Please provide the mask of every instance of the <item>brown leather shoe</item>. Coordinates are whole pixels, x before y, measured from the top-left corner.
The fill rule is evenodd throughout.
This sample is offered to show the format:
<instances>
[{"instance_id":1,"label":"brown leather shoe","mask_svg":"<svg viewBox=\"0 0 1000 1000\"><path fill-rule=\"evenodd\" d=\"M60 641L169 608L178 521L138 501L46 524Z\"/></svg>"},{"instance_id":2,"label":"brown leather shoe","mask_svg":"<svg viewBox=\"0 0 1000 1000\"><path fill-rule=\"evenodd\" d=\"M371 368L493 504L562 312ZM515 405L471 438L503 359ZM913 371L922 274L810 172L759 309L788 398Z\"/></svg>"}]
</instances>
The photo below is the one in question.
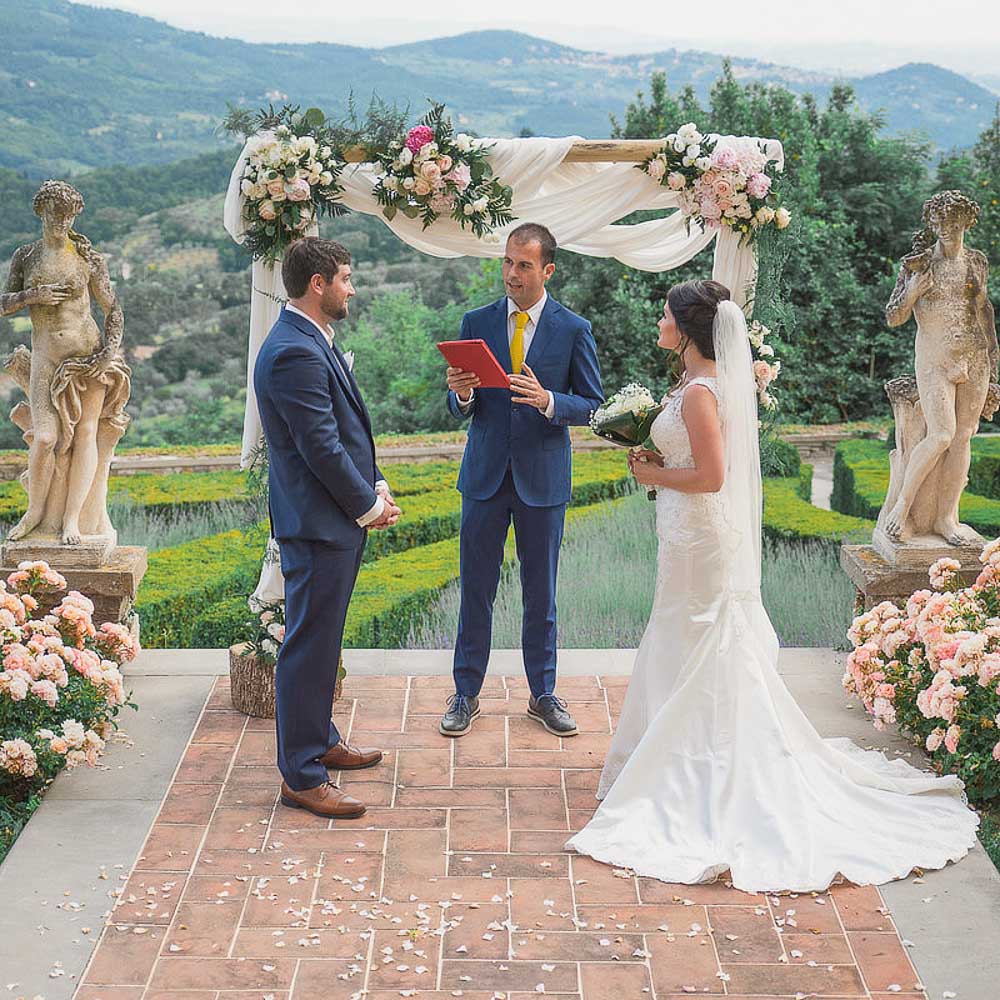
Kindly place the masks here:
<instances>
[{"instance_id":1,"label":"brown leather shoe","mask_svg":"<svg viewBox=\"0 0 1000 1000\"><path fill-rule=\"evenodd\" d=\"M343 792L336 786L329 782L313 788L301 791L293 791L282 781L281 788L281 801L284 805L294 808L300 808L322 817L335 818L354 818L362 816L366 811L364 803Z\"/></svg>"},{"instance_id":2,"label":"brown leather shoe","mask_svg":"<svg viewBox=\"0 0 1000 1000\"><path fill-rule=\"evenodd\" d=\"M381 750L374 748L363 748L353 747L342 741L330 749L320 758L320 762L329 770L354 770L372 767L382 761L383 755Z\"/></svg>"}]
</instances>

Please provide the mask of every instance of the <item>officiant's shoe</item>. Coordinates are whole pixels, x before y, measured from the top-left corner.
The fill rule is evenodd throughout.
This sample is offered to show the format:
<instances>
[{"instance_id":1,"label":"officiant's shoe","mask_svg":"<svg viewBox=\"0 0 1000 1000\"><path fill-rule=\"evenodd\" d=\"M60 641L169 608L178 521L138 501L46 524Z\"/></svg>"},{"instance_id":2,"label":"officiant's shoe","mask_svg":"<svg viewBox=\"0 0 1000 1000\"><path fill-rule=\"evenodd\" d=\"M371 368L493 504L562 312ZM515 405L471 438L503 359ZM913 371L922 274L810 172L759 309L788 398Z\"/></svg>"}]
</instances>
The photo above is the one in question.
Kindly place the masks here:
<instances>
[{"instance_id":1,"label":"officiant's shoe","mask_svg":"<svg viewBox=\"0 0 1000 1000\"><path fill-rule=\"evenodd\" d=\"M382 761L383 755L382 751L376 748L362 748L350 746L346 742L341 741L320 758L320 762L329 770L353 770L369 768L376 765Z\"/></svg>"},{"instance_id":2,"label":"officiant's shoe","mask_svg":"<svg viewBox=\"0 0 1000 1000\"><path fill-rule=\"evenodd\" d=\"M471 729L472 723L480 714L479 697L464 696L457 693L448 698L448 708L441 721L439 728L441 734L451 737L458 737L464 735Z\"/></svg>"},{"instance_id":3,"label":"officiant's shoe","mask_svg":"<svg viewBox=\"0 0 1000 1000\"><path fill-rule=\"evenodd\" d=\"M559 736L570 736L577 735L578 731L575 721L567 709L567 703L553 694L546 694L536 700L533 696L529 698L527 713L530 717L537 719L544 727L549 732Z\"/></svg>"},{"instance_id":4,"label":"officiant's shoe","mask_svg":"<svg viewBox=\"0 0 1000 1000\"><path fill-rule=\"evenodd\" d=\"M361 801L352 797L328 781L319 786L301 791L294 791L282 781L281 790L281 802L288 807L303 809L321 817L346 819L361 817L366 811L366 807Z\"/></svg>"}]
</instances>

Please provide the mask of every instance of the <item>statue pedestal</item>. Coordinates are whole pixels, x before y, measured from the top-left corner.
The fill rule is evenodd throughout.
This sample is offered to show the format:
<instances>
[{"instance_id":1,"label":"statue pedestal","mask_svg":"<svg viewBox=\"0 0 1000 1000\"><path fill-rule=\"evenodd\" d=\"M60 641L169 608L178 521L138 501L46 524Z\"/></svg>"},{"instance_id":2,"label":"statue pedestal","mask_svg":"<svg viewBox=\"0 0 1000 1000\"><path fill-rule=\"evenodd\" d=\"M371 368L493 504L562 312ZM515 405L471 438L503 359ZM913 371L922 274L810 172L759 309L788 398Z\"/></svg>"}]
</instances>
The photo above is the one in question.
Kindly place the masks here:
<instances>
[{"instance_id":1,"label":"statue pedestal","mask_svg":"<svg viewBox=\"0 0 1000 1000\"><path fill-rule=\"evenodd\" d=\"M63 546L56 538L31 537L23 541L5 543L0 554L0 573L4 577L15 571L20 562L43 560L65 577L70 590L78 590L94 602L95 608L93 619L97 626L106 621L122 622L130 612L140 583L147 568L147 549L141 546L116 546L114 538L85 538L80 546Z\"/></svg>"},{"instance_id":2,"label":"statue pedestal","mask_svg":"<svg viewBox=\"0 0 1000 1000\"><path fill-rule=\"evenodd\" d=\"M928 571L932 563L944 555L961 563L960 575L966 583L972 583L982 568L978 558L982 546L949 546L935 536L935 546L913 548L910 542L898 547L895 562L890 561L873 545L841 545L840 564L852 581L856 590L856 614L870 609L882 601L889 600L904 608L907 599L917 590L930 589Z\"/></svg>"}]
</instances>

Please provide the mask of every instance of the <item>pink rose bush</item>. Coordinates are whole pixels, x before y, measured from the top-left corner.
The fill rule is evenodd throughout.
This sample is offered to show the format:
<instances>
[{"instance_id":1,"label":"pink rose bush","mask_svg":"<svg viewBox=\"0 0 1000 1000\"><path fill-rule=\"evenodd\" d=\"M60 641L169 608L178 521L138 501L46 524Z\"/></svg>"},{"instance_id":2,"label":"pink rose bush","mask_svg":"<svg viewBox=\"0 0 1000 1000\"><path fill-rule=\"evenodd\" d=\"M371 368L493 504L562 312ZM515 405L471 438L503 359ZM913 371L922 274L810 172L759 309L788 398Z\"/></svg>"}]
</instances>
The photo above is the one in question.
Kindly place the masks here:
<instances>
[{"instance_id":1,"label":"pink rose bush","mask_svg":"<svg viewBox=\"0 0 1000 1000\"><path fill-rule=\"evenodd\" d=\"M694 123L688 123L666 137L663 148L639 166L655 181L678 194L680 207L688 223L695 222L705 229L716 229L726 226L739 233L744 241L754 241L764 227L773 225L778 229L785 229L792 219L788 210L780 205L775 189L776 171L780 169L768 156L762 143L753 139L727 139L726 145L720 146L718 138L703 135Z\"/></svg>"},{"instance_id":2,"label":"pink rose bush","mask_svg":"<svg viewBox=\"0 0 1000 1000\"><path fill-rule=\"evenodd\" d=\"M139 653L138 644L128 628L113 622L94 627L94 604L80 592L70 591L54 604L59 592L66 589L66 580L44 563L24 563L0 585L0 813L28 813L39 791L63 768L84 763L95 766L120 708L128 702L121 667ZM4 852L6 831L0 829L0 858ZM43 605L51 609L40 617L31 617Z\"/></svg>"},{"instance_id":3,"label":"pink rose bush","mask_svg":"<svg viewBox=\"0 0 1000 1000\"><path fill-rule=\"evenodd\" d=\"M514 219L510 211L512 191L493 176L485 146L465 133L456 134L441 105L433 105L423 121L389 143L387 150L375 152L382 170L373 194L382 208L383 215L391 221L399 212L411 219L420 219L425 230L441 216L447 216L463 228L470 227L479 238L487 236L497 227Z\"/></svg>"},{"instance_id":4,"label":"pink rose bush","mask_svg":"<svg viewBox=\"0 0 1000 1000\"><path fill-rule=\"evenodd\" d=\"M1000 795L1000 538L987 544L979 557L983 568L973 584L966 586L960 578L960 563L949 558L939 559L928 571L933 589L914 592L902 608L887 600L855 618L847 634L852 646L843 680L844 690L860 699L878 729L894 723L925 747L937 771L957 773L964 781L970 800L984 802Z\"/></svg>"}]
</instances>

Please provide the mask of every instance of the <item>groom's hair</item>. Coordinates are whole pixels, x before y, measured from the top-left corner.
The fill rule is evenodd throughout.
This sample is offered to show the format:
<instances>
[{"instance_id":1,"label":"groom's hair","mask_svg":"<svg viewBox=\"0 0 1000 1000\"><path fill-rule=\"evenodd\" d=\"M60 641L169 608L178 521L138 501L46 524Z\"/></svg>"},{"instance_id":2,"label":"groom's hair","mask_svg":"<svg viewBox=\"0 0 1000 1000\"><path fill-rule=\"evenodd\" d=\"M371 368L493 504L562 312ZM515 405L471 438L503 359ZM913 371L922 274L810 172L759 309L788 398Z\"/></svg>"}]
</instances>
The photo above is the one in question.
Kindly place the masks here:
<instances>
[{"instance_id":1,"label":"groom's hair","mask_svg":"<svg viewBox=\"0 0 1000 1000\"><path fill-rule=\"evenodd\" d=\"M535 223L524 223L511 230L508 236L508 240L523 244L531 242L538 242L541 248L541 262L543 267L554 262L557 245L555 238L549 229L543 225Z\"/></svg>"},{"instance_id":2,"label":"groom's hair","mask_svg":"<svg viewBox=\"0 0 1000 1000\"><path fill-rule=\"evenodd\" d=\"M332 280L340 265L351 264L351 255L347 248L337 242L317 237L305 237L292 242L286 251L282 265L281 273L286 292L293 299L300 298L305 294L312 276L319 273L327 283Z\"/></svg>"}]
</instances>

